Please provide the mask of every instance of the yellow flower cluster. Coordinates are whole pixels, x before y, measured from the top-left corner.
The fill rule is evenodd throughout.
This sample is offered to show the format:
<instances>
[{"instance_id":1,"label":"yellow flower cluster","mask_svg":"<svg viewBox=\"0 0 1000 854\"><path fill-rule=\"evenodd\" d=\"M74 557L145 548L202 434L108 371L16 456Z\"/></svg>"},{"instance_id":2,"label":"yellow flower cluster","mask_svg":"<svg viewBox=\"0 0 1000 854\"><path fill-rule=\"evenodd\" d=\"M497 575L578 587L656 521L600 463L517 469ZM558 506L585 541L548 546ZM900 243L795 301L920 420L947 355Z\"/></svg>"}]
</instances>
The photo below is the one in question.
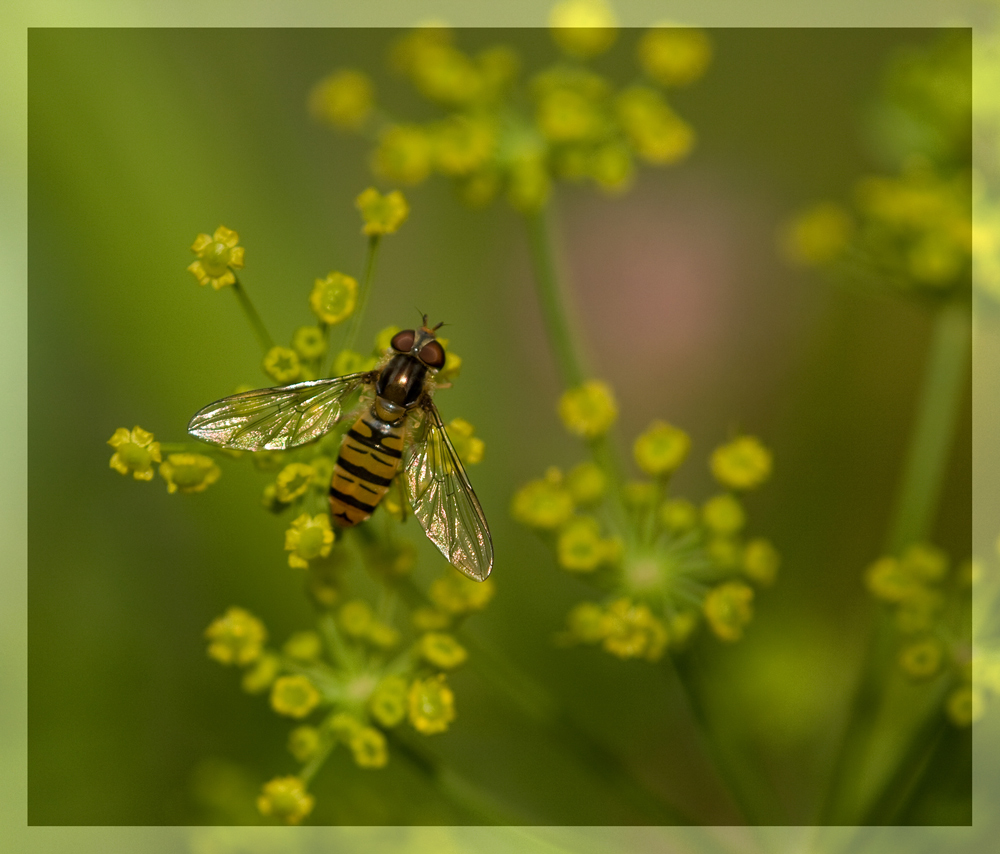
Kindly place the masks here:
<instances>
[{"instance_id":1,"label":"yellow flower cluster","mask_svg":"<svg viewBox=\"0 0 1000 854\"><path fill-rule=\"evenodd\" d=\"M946 711L952 722L961 727L972 723L983 711L983 689L974 684L972 663L968 652L972 645L969 613L973 578L969 563L953 571L945 552L924 543L909 546L900 556L884 556L873 562L865 572L865 584L871 594L891 607L895 625L903 638L897 659L902 671L912 680L947 679L951 687L946 700Z\"/></svg>"},{"instance_id":2,"label":"yellow flower cluster","mask_svg":"<svg viewBox=\"0 0 1000 854\"><path fill-rule=\"evenodd\" d=\"M423 123L392 121L381 128L371 162L374 172L387 181L415 186L437 173L454 181L460 197L471 206L482 206L504 193L511 205L525 213L536 211L549 200L553 179L588 180L609 193L619 193L631 184L636 157L655 165L667 165L687 156L694 143L694 131L671 108L659 87L687 85L704 74L713 53L707 35L701 30L664 24L648 30L635 45L636 60L649 82L618 91L610 80L586 67L584 63L612 48L620 33L614 15L604 0L568 0L551 10L550 31L556 47L573 62L559 61L520 81L521 59L513 48L501 44L470 55L457 46L453 30L440 26L421 27L398 39L390 55L394 70L408 79L422 96L448 110L444 117ZM373 106L373 89L363 73L340 70L316 85L309 102L313 114L341 128L364 128Z\"/></svg>"}]
</instances>

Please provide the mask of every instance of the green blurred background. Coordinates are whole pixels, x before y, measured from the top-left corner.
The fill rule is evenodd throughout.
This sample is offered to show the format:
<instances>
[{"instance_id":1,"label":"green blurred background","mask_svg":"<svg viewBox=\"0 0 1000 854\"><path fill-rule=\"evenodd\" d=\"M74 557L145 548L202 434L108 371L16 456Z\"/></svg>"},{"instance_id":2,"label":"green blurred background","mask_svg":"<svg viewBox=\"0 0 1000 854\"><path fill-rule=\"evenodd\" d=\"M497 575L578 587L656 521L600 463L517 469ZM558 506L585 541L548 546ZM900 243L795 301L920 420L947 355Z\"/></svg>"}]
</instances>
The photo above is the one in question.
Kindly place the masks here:
<instances>
[{"instance_id":1,"label":"green blurred background","mask_svg":"<svg viewBox=\"0 0 1000 854\"><path fill-rule=\"evenodd\" d=\"M248 256L242 280L279 341L309 319L306 297L313 279L335 269L359 275L364 245L352 199L370 183L366 142L312 124L304 106L309 87L333 68L356 65L374 76L383 103L401 115L424 117L428 108L383 69L392 30L34 30L29 37L29 823L58 825L227 824L257 821L251 802L260 782L293 767L284 747L288 725L205 656L202 631L230 603L260 614L276 638L308 625L311 613L281 550L285 522L258 509L265 476L234 463L203 496L169 496L160 481L140 485L109 471L106 441L117 427L140 424L164 441L180 440L191 413L242 383L264 384L256 344L231 294L199 288L185 269L194 235L223 223L238 231ZM912 305L846 293L784 266L775 249L775 230L793 210L820 197L844 197L857 176L882 166L868 119L885 62L899 46L931 41L932 30L712 30L717 59L706 77L672 100L699 135L695 154L678 168L642 171L633 192L617 200L561 187L555 205L561 249L596 374L614 384L622 410L619 437L627 443L655 417L689 430L695 447L676 484L696 502L712 494L706 456L736 428L759 435L775 451L775 477L750 503L752 531L774 541L785 559L778 585L757 598L756 618L742 643L729 647L704 634L693 650L723 733L773 791L776 824L806 823L827 771L874 605L863 591L860 573L881 549L927 344L929 317ZM570 606L590 592L556 567L539 541L507 519L512 491L549 465L571 466L583 450L561 432L554 408L559 389L539 317L520 220L502 204L471 214L434 181L408 192L412 218L383 248L365 330L412 323L419 309L448 322L447 336L465 363L458 383L437 398L444 417L469 418L487 443L487 457L471 474L494 532L498 597L468 628L560 698L580 726L623 758L638 779L710 823L729 824L736 815L698 749L680 692L657 668L550 643ZM638 824L644 819L586 763L565 755L521 719L515 706L468 666L453 677L459 716L450 732L428 743L447 765L491 791L526 824ZM401 760L376 773L358 770L340 752L316 779L316 824L461 824L471 820ZM955 449L934 540L958 559L970 554L971 446L968 414ZM551 60L554 51L544 30L466 30L462 47L515 43L532 69ZM620 82L633 76L629 33L598 66ZM969 781L967 738L954 773ZM970 787L958 785L955 800L960 814Z\"/></svg>"}]
</instances>

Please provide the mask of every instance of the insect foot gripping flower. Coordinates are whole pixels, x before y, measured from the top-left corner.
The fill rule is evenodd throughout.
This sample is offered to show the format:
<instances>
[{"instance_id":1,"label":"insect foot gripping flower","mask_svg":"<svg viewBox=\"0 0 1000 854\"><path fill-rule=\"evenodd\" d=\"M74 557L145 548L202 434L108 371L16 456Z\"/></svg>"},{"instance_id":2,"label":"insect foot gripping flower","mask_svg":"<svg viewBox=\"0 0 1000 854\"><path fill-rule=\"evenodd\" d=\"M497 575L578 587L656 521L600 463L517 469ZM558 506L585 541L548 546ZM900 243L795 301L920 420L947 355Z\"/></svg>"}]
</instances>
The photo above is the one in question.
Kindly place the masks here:
<instances>
[{"instance_id":1,"label":"insect foot gripping flower","mask_svg":"<svg viewBox=\"0 0 1000 854\"><path fill-rule=\"evenodd\" d=\"M198 257L187 268L195 277L201 286L211 284L214 289L218 290L225 286L234 284L236 280L233 270L242 268L244 263L244 249L238 245L239 239L237 232L220 225L212 236L205 234L199 234L191 247Z\"/></svg>"},{"instance_id":2,"label":"insect foot gripping flower","mask_svg":"<svg viewBox=\"0 0 1000 854\"><path fill-rule=\"evenodd\" d=\"M868 567L864 579L869 592L889 608L899 636L897 658L898 667L912 681L929 683L945 695L945 712L955 726L968 726L984 712L987 693L1000 694L1000 645L995 638L974 636L971 615L973 590L977 581L970 561L952 569L948 556L942 551L923 542L909 546L900 556L882 556ZM995 606L997 586L992 584L992 590L983 590L980 602L987 607Z\"/></svg>"},{"instance_id":3,"label":"insect foot gripping flower","mask_svg":"<svg viewBox=\"0 0 1000 854\"><path fill-rule=\"evenodd\" d=\"M711 46L704 32L688 28L656 27L639 42L638 61L652 85L631 85L619 89L613 80L586 67L586 62L612 49L620 34L614 15L605 0L569 0L553 7L549 28L558 53L553 62L522 77L524 62L514 46L498 44L470 55L458 46L455 32L445 27L422 27L398 39L391 52L392 69L409 80L418 93L446 112L444 116L420 122L393 115L384 106L377 112L386 118L370 158L373 172L389 182L417 185L436 173L453 182L458 198L471 207L481 207L503 196L516 210L532 216L549 202L555 181L590 182L607 194L619 194L633 184L636 157L661 167L683 159L694 146L694 131L669 105L659 87L684 85L701 76L711 59ZM350 80L342 70L318 85L309 101L313 115L328 116L326 102Z\"/></svg>"},{"instance_id":4,"label":"insect foot gripping flower","mask_svg":"<svg viewBox=\"0 0 1000 854\"><path fill-rule=\"evenodd\" d=\"M581 602L570 610L565 628L555 639L563 645L584 644L598 646L617 658L656 662L670 649L679 651L702 621L722 641L739 641L752 618L753 584L764 588L775 581L780 560L777 550L764 538L744 539L749 517L742 497L732 490L744 491L763 482L771 468L771 456L756 439L747 436L716 451L712 460L720 459L721 481L731 490L710 497L699 507L685 498L669 495L670 477L689 455L691 439L683 430L657 420L633 441L633 455L638 468L651 479L621 483L617 472L596 444L589 444L595 459L578 465L565 477L554 467L543 478L527 483L515 494L510 510L516 520L535 530L552 550L558 567L591 583L602 595L600 602ZM568 423L588 420L575 414ZM593 407L592 411L608 412L608 407ZM598 418L607 426L609 417Z\"/></svg>"},{"instance_id":5,"label":"insect foot gripping flower","mask_svg":"<svg viewBox=\"0 0 1000 854\"><path fill-rule=\"evenodd\" d=\"M154 475L153 464L161 461L160 444L154 441L154 435L137 426L130 431L126 428L118 428L108 442L115 450L110 461L110 467L124 475L131 473L135 480L150 481Z\"/></svg>"}]
</instances>

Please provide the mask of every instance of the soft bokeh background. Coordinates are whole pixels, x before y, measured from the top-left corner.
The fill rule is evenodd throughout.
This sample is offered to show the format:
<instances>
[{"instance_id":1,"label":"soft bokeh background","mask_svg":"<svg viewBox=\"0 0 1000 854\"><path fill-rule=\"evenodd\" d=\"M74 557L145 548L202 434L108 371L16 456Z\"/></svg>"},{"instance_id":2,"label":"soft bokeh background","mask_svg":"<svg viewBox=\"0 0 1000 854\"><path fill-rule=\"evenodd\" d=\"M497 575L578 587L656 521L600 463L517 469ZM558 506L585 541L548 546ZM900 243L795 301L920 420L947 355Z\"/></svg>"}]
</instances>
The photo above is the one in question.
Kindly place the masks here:
<instances>
[{"instance_id":1,"label":"soft bokeh background","mask_svg":"<svg viewBox=\"0 0 1000 854\"><path fill-rule=\"evenodd\" d=\"M168 496L160 483L137 485L108 471L105 441L117 426L140 424L164 439L180 438L190 413L242 382L260 382L257 348L230 294L199 289L184 268L192 235L224 223L238 230L249 255L243 280L278 339L308 320L305 298L313 278L335 268L358 274L364 246L351 200L369 181L365 144L311 124L303 102L312 82L337 65L364 66L400 113L421 109L403 85L381 74L391 31L66 31L34 31L30 43L30 733L29 820L34 824L185 824L254 821L204 794L204 779L225 774L248 804L260 781L289 766L283 745L288 726L204 656L201 632L212 617L234 601L263 616L278 637L308 622L308 607L280 552L284 521L265 516L256 505L263 478L236 465L204 496ZM802 202L842 193L858 174L879 166L865 135L865 118L885 60L900 45L926 42L934 34L918 31L721 31L714 31L717 61L706 78L674 99L701 139L692 159L674 170L643 172L633 193L614 201L584 191L561 192L556 204L562 248L595 367L618 391L626 441L657 416L691 431L696 447L678 486L697 500L711 493L704 457L737 426L763 437L776 453L775 480L751 502L754 530L778 543L785 560L780 584L758 598L757 618L737 648L703 637L696 651L731 739L758 767L789 825L808 821L872 609L859 578L883 538L929 327L927 316L903 303L860 299L785 268L773 250L776 225ZM497 542L497 601L469 627L558 695L581 725L623 756L639 778L720 825L733 815L694 747L680 694L656 669L583 650L555 650L550 638L584 588L554 568L545 549L506 519L511 491L549 464L570 465L581 451L559 431L553 407L558 388L540 325L518 219L501 205L470 216L438 182L410 192L411 221L384 245L367 329L416 318L416 307L450 323L449 336L466 363L457 386L438 398L445 417L466 416L487 442L487 459L472 473ZM593 770L555 753L471 667L454 677L460 718L433 746L448 763L497 792L531 824L634 824L637 818ZM379 774L360 772L339 756L316 781L318 823L460 824L467 820L398 761ZM935 540L958 557L970 553L970 429L963 424ZM513 39L540 62L552 55L545 31L463 33L465 47ZM631 74L626 48L601 63L620 80Z\"/></svg>"}]
</instances>

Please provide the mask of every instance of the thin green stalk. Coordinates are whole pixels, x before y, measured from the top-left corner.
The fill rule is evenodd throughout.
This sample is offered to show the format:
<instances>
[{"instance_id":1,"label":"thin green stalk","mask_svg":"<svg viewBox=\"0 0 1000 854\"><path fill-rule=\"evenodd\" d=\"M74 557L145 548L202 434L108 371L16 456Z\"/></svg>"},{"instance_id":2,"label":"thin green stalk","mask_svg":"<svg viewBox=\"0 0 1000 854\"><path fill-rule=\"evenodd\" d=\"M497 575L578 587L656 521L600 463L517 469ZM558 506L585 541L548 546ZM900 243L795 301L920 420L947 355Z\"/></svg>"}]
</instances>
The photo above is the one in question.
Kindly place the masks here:
<instances>
[{"instance_id":1,"label":"thin green stalk","mask_svg":"<svg viewBox=\"0 0 1000 854\"><path fill-rule=\"evenodd\" d=\"M248 295L238 279L234 276L235 280L233 284L232 289L259 341L265 354L274 346L274 342L267 330L259 314L253 305Z\"/></svg>"},{"instance_id":2,"label":"thin green stalk","mask_svg":"<svg viewBox=\"0 0 1000 854\"><path fill-rule=\"evenodd\" d=\"M537 213L525 215L531 258L535 273L539 299L548 337L554 349L554 353L564 388L571 388L581 385L587 375L581 347L574 334L568 297L561 283L552 249L552 240L547 211L543 209Z\"/></svg>"},{"instance_id":3,"label":"thin green stalk","mask_svg":"<svg viewBox=\"0 0 1000 854\"><path fill-rule=\"evenodd\" d=\"M370 292L381 236L376 234L369 237L364 271L354 312L344 345L344 350L353 350L357 340Z\"/></svg>"},{"instance_id":4,"label":"thin green stalk","mask_svg":"<svg viewBox=\"0 0 1000 854\"><path fill-rule=\"evenodd\" d=\"M941 491L969 379L971 351L971 320L968 305L957 303L939 309L936 316L911 438L906 456L895 507L885 542L885 553L897 555L909 545L928 539L941 496ZM891 667L896 635L888 615L880 611L868 643L867 652L818 821L822 824L857 824L867 812L866 804L845 804L858 781L872 774L869 764L870 746L875 738L887 668Z\"/></svg>"}]
</instances>

